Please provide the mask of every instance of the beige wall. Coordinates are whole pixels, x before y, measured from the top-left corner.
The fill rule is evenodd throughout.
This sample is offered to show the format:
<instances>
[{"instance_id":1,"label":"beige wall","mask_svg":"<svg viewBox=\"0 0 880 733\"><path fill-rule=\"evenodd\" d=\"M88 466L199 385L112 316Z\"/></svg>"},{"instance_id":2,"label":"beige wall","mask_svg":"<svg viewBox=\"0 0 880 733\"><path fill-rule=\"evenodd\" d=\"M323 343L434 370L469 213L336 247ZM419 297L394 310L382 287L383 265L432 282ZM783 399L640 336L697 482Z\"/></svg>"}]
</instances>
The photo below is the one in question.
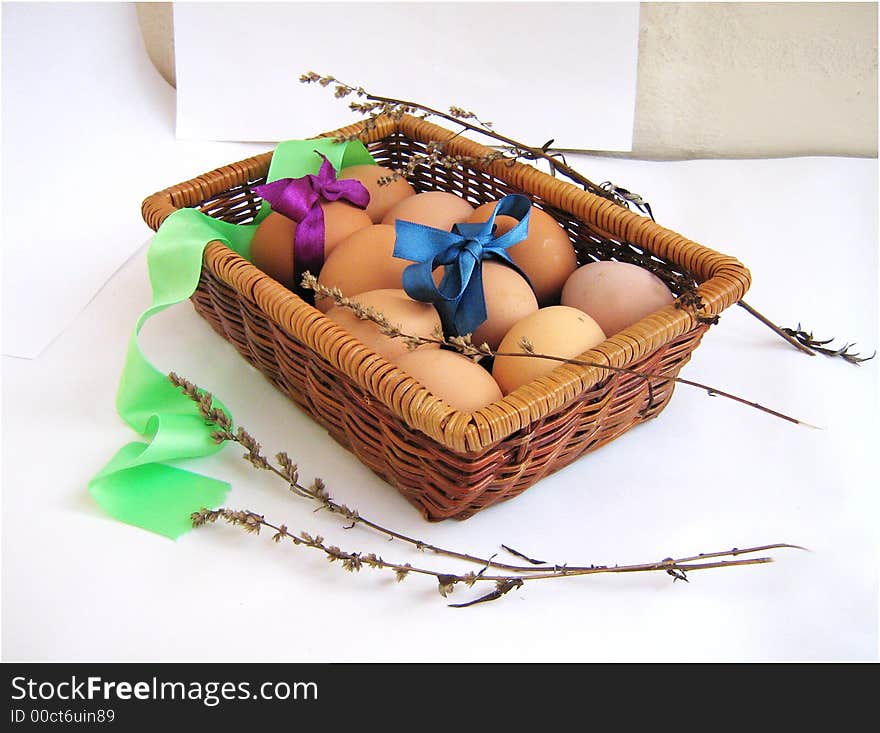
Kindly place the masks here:
<instances>
[{"instance_id":1,"label":"beige wall","mask_svg":"<svg viewBox=\"0 0 880 733\"><path fill-rule=\"evenodd\" d=\"M636 113L633 146L634 154L645 157L751 157L810 154L877 156L877 3L642 3Z\"/></svg>"},{"instance_id":2,"label":"beige wall","mask_svg":"<svg viewBox=\"0 0 880 733\"><path fill-rule=\"evenodd\" d=\"M162 75L171 85L175 85L173 24L172 2L137 2L136 6L138 19L146 50L151 60Z\"/></svg>"},{"instance_id":3,"label":"beige wall","mask_svg":"<svg viewBox=\"0 0 880 733\"><path fill-rule=\"evenodd\" d=\"M633 156L649 158L754 157L801 155L877 156L877 2L867 3L642 3ZM149 55L162 74L173 84L174 74L171 3L138 3L138 15Z\"/></svg>"}]
</instances>

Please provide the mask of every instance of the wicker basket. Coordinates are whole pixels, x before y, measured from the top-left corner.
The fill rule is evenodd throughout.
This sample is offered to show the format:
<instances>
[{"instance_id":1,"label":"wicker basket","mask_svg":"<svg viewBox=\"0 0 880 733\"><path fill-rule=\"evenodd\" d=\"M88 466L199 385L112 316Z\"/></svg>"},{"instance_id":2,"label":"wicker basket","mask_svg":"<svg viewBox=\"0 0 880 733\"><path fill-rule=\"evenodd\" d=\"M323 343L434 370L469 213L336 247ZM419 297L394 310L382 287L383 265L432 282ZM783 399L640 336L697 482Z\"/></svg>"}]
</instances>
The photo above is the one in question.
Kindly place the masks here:
<instances>
[{"instance_id":1,"label":"wicker basket","mask_svg":"<svg viewBox=\"0 0 880 733\"><path fill-rule=\"evenodd\" d=\"M515 496L550 473L621 435L638 423L658 415L671 397L673 383L634 376L590 367L566 365L471 414L453 409L403 372L361 344L317 310L217 241L206 247L201 281L192 298L195 309L255 367L374 471L395 487L430 520L470 517L475 511ZM677 295L696 287L704 305L701 315L712 316L738 301L749 287L750 274L736 259L711 251L609 201L525 165L496 162L484 167L419 169L411 182L417 191L441 190L455 193L478 205L512 192L523 193L558 220L571 236L580 263L612 259L643 265L663 279ZM582 360L642 370L658 376L676 376L709 326L697 319L693 310L676 304L661 309L581 356ZM251 188L265 181L271 152L216 170L148 197L141 208L146 223L155 230L176 208L195 207L215 218L237 223L251 222L261 201ZM400 168L411 154L424 152L429 141L449 138L450 132L423 120L407 117L399 121L381 120L365 141L378 164ZM458 136L446 146L449 154L484 157L489 149ZM331 134L359 131L356 124Z\"/></svg>"}]
</instances>

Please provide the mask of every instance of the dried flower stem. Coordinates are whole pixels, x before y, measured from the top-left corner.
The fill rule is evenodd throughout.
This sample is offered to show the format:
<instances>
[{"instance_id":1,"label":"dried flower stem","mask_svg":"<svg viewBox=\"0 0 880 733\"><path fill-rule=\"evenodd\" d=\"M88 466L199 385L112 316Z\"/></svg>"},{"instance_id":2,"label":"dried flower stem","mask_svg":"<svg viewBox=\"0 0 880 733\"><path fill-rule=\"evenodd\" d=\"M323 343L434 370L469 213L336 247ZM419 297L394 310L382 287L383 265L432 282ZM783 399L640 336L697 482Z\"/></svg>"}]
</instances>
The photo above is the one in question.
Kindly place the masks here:
<instances>
[{"instance_id":1,"label":"dried flower stem","mask_svg":"<svg viewBox=\"0 0 880 733\"><path fill-rule=\"evenodd\" d=\"M208 424L218 428L213 434L214 440L235 442L248 449L244 458L256 468L269 471L282 478L295 495L315 501L322 507L351 521L350 527L360 524L386 536L447 557L480 565L483 569L478 577L489 580L510 581L512 577L485 576L485 569L492 568L528 575L532 579L606 572L633 572L643 570L671 569L675 572L768 562L769 558L691 565L697 561L784 548L805 549L795 545L780 543L751 548L700 554L672 561L668 558L658 563L625 566L585 565L577 566L539 563L533 560L530 566L507 564L469 554L443 548L402 534L363 517L358 511L336 502L331 499L322 480L317 478L309 488L299 482L297 467L284 452L277 455L279 466L275 466L262 454L259 444L242 426L233 434L231 423L225 413L213 407L211 394L200 389L192 383L173 373L168 378L198 405L199 411ZM267 524L262 517L251 512L235 513L228 510L218 510L214 513L204 510L193 515L194 525L198 526L221 516L232 523L258 529L259 525L269 526L286 536L286 528ZM412 571L427 574L438 574L427 570ZM511 553L521 557L525 556L504 546ZM441 574L445 577L455 577L463 579L467 577ZM405 566L387 565L398 570Z\"/></svg>"},{"instance_id":2,"label":"dried flower stem","mask_svg":"<svg viewBox=\"0 0 880 733\"><path fill-rule=\"evenodd\" d=\"M349 528L359 524L386 536L412 545L418 549L477 564L515 572L533 571L539 568L509 564L443 548L385 527L363 516L356 510L332 500L323 481L317 477L310 487L300 482L297 467L284 452L277 454L277 466L262 454L260 444L241 426L234 433L226 415L212 406L212 395L172 372L168 378L198 405L200 413L207 423L218 428L212 435L217 442L227 441L237 443L248 450L243 457L256 468L269 471L284 480L293 494L320 504L319 508L341 516L350 523ZM547 565L545 570L554 567Z\"/></svg>"},{"instance_id":3,"label":"dried flower stem","mask_svg":"<svg viewBox=\"0 0 880 733\"><path fill-rule=\"evenodd\" d=\"M275 532L272 539L277 543L286 538L297 546L304 546L324 553L330 562L341 562L343 568L351 572L359 572L363 566L394 571L400 583L409 573L430 576L437 580L440 594L447 597L459 582L470 587L479 582L495 583L496 589L488 595L453 607L464 607L491 600L496 600L514 588L521 587L526 581L566 578L584 575L664 571L675 580L687 580L687 573L692 571L762 564L773 562L771 557L761 557L738 560L718 560L711 562L695 562L704 559L749 554L770 549L796 546L788 545L772 545L704 554L678 559L666 558L661 561L629 565L593 566L580 568L558 567L549 572L535 572L525 575L492 575L471 572L464 574L446 573L431 569L387 561L373 553L366 554L346 551L336 546L327 546L322 536L313 536L307 532L291 533L285 524L277 525L266 520L264 516L247 510L233 510L222 508L214 510L203 509L192 515L193 526L198 527L215 522L220 519L249 533L259 534L262 527Z\"/></svg>"},{"instance_id":4,"label":"dried flower stem","mask_svg":"<svg viewBox=\"0 0 880 733\"><path fill-rule=\"evenodd\" d=\"M403 333L399 327L389 322L385 316L372 308L367 308L347 297L337 288L329 288L320 283L311 273L305 272L302 279L302 287L312 290L319 296L331 298L335 304L351 310L361 318L375 322L383 334L393 338L403 338L409 348L430 344L450 346L466 356L478 360L484 357L500 357L540 358L568 364L597 368L641 377L651 387L652 380L664 383L679 383L703 390L710 396L721 396L798 425L818 429L811 424L737 395L699 382L679 377L670 377L651 374L640 370L578 359L567 358L534 352L527 343L521 344L523 352L499 352L492 349L485 343L474 347L469 336L445 338L440 334L435 338L417 336Z\"/></svg>"},{"instance_id":5,"label":"dried flower stem","mask_svg":"<svg viewBox=\"0 0 880 733\"><path fill-rule=\"evenodd\" d=\"M547 149L532 147L499 133L484 123L479 122L474 114L453 106L448 113L413 101L372 94L361 87L355 87L328 75L323 76L311 71L300 76L300 83L318 83L322 86L335 85L335 96L340 99L354 93L357 97L369 100L370 104L351 103L353 111L370 114L371 121L383 114L389 114L398 118L405 114L420 110L428 116L436 116L460 125L464 128L490 137L509 146L515 156L546 160L553 168L591 192L626 207L615 193L593 182L560 160Z\"/></svg>"},{"instance_id":6,"label":"dried flower stem","mask_svg":"<svg viewBox=\"0 0 880 733\"><path fill-rule=\"evenodd\" d=\"M814 356L816 353L806 346L800 343L792 336L788 334L782 329L744 301L740 300L737 304L758 320L776 333L793 346L808 355Z\"/></svg>"},{"instance_id":7,"label":"dried flower stem","mask_svg":"<svg viewBox=\"0 0 880 733\"><path fill-rule=\"evenodd\" d=\"M345 98L353 94L368 102L352 102L349 106L353 111L368 115L364 124L365 133L375 128L377 119L384 114L399 120L403 115L422 111L422 117L436 116L460 125L465 129L482 134L501 142L509 157L500 151L478 161L486 165L499 160L512 162L518 159L535 160L542 159L547 162L553 175L559 172L591 193L608 199L626 209L632 204L655 220L650 205L640 196L607 181L597 185L567 164L563 154L553 151L551 139L540 148L529 146L497 132L489 122L483 122L475 113L456 106L450 106L448 113L413 101L372 94L363 88L350 85L331 76L310 71L301 75L299 81L306 84L317 83L324 87L334 84L335 98ZM466 156L444 156L439 153L448 140L431 143L437 150L429 150L429 155L412 156L405 169L395 172L395 177L408 177L420 165L469 165L477 161ZM801 338L790 329L781 328L743 301L738 301L740 306L784 340L805 354L815 355L814 348L821 351L812 341L812 336L806 334ZM857 354L848 354L850 343L839 350L821 352L831 356L838 356L855 365L874 357L862 358ZM450 138L458 137L461 131Z\"/></svg>"}]
</instances>

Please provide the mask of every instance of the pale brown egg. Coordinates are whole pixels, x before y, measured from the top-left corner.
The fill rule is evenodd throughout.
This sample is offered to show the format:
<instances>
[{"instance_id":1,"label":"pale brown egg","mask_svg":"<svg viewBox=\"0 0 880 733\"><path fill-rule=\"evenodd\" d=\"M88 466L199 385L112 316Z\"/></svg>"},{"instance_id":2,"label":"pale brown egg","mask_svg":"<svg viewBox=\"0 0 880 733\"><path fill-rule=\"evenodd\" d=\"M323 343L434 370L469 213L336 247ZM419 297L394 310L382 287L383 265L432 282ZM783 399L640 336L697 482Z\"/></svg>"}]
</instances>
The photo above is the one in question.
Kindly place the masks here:
<instances>
[{"instance_id":1,"label":"pale brown egg","mask_svg":"<svg viewBox=\"0 0 880 733\"><path fill-rule=\"evenodd\" d=\"M446 350L430 350L419 349L404 354L394 361L399 367L413 377L437 397L442 399L455 409L466 412L472 412L503 397L498 385L489 373L480 365L458 353Z\"/></svg>"},{"instance_id":2,"label":"pale brown egg","mask_svg":"<svg viewBox=\"0 0 880 733\"><path fill-rule=\"evenodd\" d=\"M554 218L542 210L532 206L530 210L530 217L527 237L506 250L508 254L527 276L541 306L558 303L563 286L577 266L575 251L567 233ZM474 222L486 222L498 202L491 202L478 207L468 221ZM502 214L495 218L497 237L516 226L517 219Z\"/></svg>"},{"instance_id":3,"label":"pale brown egg","mask_svg":"<svg viewBox=\"0 0 880 733\"><path fill-rule=\"evenodd\" d=\"M360 293L351 299L366 307L374 309L386 317L391 324L400 328L402 333L427 338L436 338L435 331L441 327L440 317L433 305L412 300L403 290L393 289L384 289ZM382 334L378 325L371 320L359 318L351 309L340 306L335 306L326 313L327 317L339 324L361 342L387 359L392 361L409 351L406 342L403 338L390 336ZM419 349L438 350L440 345L432 344L424 344Z\"/></svg>"},{"instance_id":4,"label":"pale brown egg","mask_svg":"<svg viewBox=\"0 0 880 733\"><path fill-rule=\"evenodd\" d=\"M412 262L393 256L395 240L395 228L389 225L371 225L354 233L336 246L325 262L318 278L319 283L328 287L339 287L347 297L374 290L402 288L402 273ZM324 313L334 305L330 298L316 298L316 307Z\"/></svg>"},{"instance_id":5,"label":"pale brown egg","mask_svg":"<svg viewBox=\"0 0 880 733\"><path fill-rule=\"evenodd\" d=\"M523 278L511 267L496 261L486 260L482 262L482 281L488 319L475 329L472 335L473 343L479 345L485 342L492 348L496 348L506 333L514 324L538 310L538 303L527 281Z\"/></svg>"},{"instance_id":6,"label":"pale brown egg","mask_svg":"<svg viewBox=\"0 0 880 733\"><path fill-rule=\"evenodd\" d=\"M252 239L250 259L255 266L289 289L294 289L294 248L293 243L296 226L295 222L280 214L272 212L260 223Z\"/></svg>"},{"instance_id":7,"label":"pale brown egg","mask_svg":"<svg viewBox=\"0 0 880 733\"><path fill-rule=\"evenodd\" d=\"M438 191L433 191L415 195L402 200L390 209L383 218L382 223L393 225L397 219L428 225L432 227L449 231L455 223L465 222L473 214L474 208L462 198L450 193Z\"/></svg>"},{"instance_id":8,"label":"pale brown egg","mask_svg":"<svg viewBox=\"0 0 880 733\"><path fill-rule=\"evenodd\" d=\"M293 245L297 223L278 212L271 212L258 226L251 243L251 260L254 265L287 287L292 289L299 283L294 283L294 249ZM324 257L328 257L337 244L355 231L371 226L372 222L364 211L346 202L337 201L321 203L324 216L325 235L324 240Z\"/></svg>"},{"instance_id":9,"label":"pale brown egg","mask_svg":"<svg viewBox=\"0 0 880 733\"><path fill-rule=\"evenodd\" d=\"M386 167L374 165L357 165L339 170L338 179L355 179L359 181L366 187L370 194L370 202L365 211L373 223L380 223L387 212L395 205L403 199L416 195L415 191L408 181L402 177L383 185L378 184L378 178L394 176L394 171Z\"/></svg>"},{"instance_id":10,"label":"pale brown egg","mask_svg":"<svg viewBox=\"0 0 880 733\"><path fill-rule=\"evenodd\" d=\"M498 348L499 353L522 353L521 339L526 338L532 345L535 353L571 359L605 341L605 335L599 325L589 316L580 310L565 306L549 306L541 309L514 325L503 338ZM497 356L494 362L492 375L505 395L522 385L551 372L561 364L556 361L537 357Z\"/></svg>"},{"instance_id":11,"label":"pale brown egg","mask_svg":"<svg viewBox=\"0 0 880 733\"><path fill-rule=\"evenodd\" d=\"M566 282L562 295L562 303L581 310L590 315L600 326L607 335L611 336L632 325L644 317L673 302L675 298L663 281L647 270L634 264L611 261L602 261L581 266Z\"/></svg>"}]
</instances>

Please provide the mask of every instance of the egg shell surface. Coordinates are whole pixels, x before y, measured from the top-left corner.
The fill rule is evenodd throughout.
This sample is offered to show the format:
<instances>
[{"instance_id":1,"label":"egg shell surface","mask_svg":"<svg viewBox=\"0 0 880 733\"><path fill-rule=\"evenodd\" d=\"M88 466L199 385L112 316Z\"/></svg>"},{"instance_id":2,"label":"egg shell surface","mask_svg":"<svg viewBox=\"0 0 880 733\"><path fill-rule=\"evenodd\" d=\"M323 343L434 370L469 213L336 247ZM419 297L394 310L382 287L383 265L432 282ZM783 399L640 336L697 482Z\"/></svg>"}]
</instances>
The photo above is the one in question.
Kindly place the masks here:
<instances>
[{"instance_id":1,"label":"egg shell surface","mask_svg":"<svg viewBox=\"0 0 880 733\"><path fill-rule=\"evenodd\" d=\"M599 261L581 266L566 282L562 294L562 304L580 309L592 317L608 336L614 335L657 310L674 302L675 298L664 282L651 272L634 264L611 261Z\"/></svg>"},{"instance_id":2,"label":"egg shell surface","mask_svg":"<svg viewBox=\"0 0 880 733\"><path fill-rule=\"evenodd\" d=\"M434 337L435 329L440 328L441 322L436 310L431 304L419 302L412 299L402 290L394 289L383 289L360 293L352 299L366 307L374 309L385 316L394 325L399 326L402 333L429 338ZM409 351L404 339L392 337L381 333L379 325L370 320L359 318L351 309L340 306L335 306L326 312L326 316L337 323L365 345L388 360L393 361ZM417 348L435 351L439 349L438 344L427 344Z\"/></svg>"},{"instance_id":3,"label":"egg shell surface","mask_svg":"<svg viewBox=\"0 0 880 733\"><path fill-rule=\"evenodd\" d=\"M545 307L515 324L503 338L497 350L500 353L522 353L521 338L528 338L537 353L571 359L600 344L605 340L605 334L596 322L588 315L577 309L561 305ZM494 362L492 375L505 395L541 376L547 375L561 364L557 361L537 357L497 356Z\"/></svg>"},{"instance_id":4,"label":"egg shell surface","mask_svg":"<svg viewBox=\"0 0 880 733\"><path fill-rule=\"evenodd\" d=\"M251 243L251 260L254 265L290 289L294 289L294 240L297 227L296 222L277 212L271 212L258 226ZM356 231L372 225L371 221L364 211L345 202L322 202L325 229L324 248L325 259L329 256L338 243Z\"/></svg>"},{"instance_id":5,"label":"egg shell surface","mask_svg":"<svg viewBox=\"0 0 880 733\"><path fill-rule=\"evenodd\" d=\"M402 289L402 272L412 262L393 256L396 229L389 225L371 225L355 232L337 245L326 260L318 278L319 283L328 287L338 287L347 298L369 291L385 289ZM331 298L317 298L315 307L325 313L334 305Z\"/></svg>"},{"instance_id":6,"label":"egg shell surface","mask_svg":"<svg viewBox=\"0 0 880 733\"><path fill-rule=\"evenodd\" d=\"M538 303L534 293L526 280L511 267L493 260L483 260L482 265L482 281L487 314L487 319L473 331L472 340L474 344L479 345L485 342L493 349L497 347L506 333L514 324L538 310Z\"/></svg>"},{"instance_id":7,"label":"egg shell surface","mask_svg":"<svg viewBox=\"0 0 880 733\"><path fill-rule=\"evenodd\" d=\"M396 364L425 387L434 395L442 399L455 409L466 412L471 412L502 398L501 391L492 376L482 367L470 359L458 353L442 349L429 351L420 349L403 354L395 360Z\"/></svg>"},{"instance_id":8,"label":"egg shell surface","mask_svg":"<svg viewBox=\"0 0 880 733\"><path fill-rule=\"evenodd\" d=\"M386 167L374 165L357 165L339 170L338 179L355 179L361 182L367 189L370 195L370 201L365 211L373 223L379 224L391 208L403 199L416 195L415 191L409 182L403 178L398 178L385 185L380 185L378 180L383 177L390 177L394 175L394 171Z\"/></svg>"},{"instance_id":9,"label":"egg shell surface","mask_svg":"<svg viewBox=\"0 0 880 733\"><path fill-rule=\"evenodd\" d=\"M446 231L450 231L455 223L465 222L473 214L474 208L462 198L450 193L438 191L432 191L418 194L404 199L391 208L383 218L382 223L393 225L397 219L423 224Z\"/></svg>"}]
</instances>

